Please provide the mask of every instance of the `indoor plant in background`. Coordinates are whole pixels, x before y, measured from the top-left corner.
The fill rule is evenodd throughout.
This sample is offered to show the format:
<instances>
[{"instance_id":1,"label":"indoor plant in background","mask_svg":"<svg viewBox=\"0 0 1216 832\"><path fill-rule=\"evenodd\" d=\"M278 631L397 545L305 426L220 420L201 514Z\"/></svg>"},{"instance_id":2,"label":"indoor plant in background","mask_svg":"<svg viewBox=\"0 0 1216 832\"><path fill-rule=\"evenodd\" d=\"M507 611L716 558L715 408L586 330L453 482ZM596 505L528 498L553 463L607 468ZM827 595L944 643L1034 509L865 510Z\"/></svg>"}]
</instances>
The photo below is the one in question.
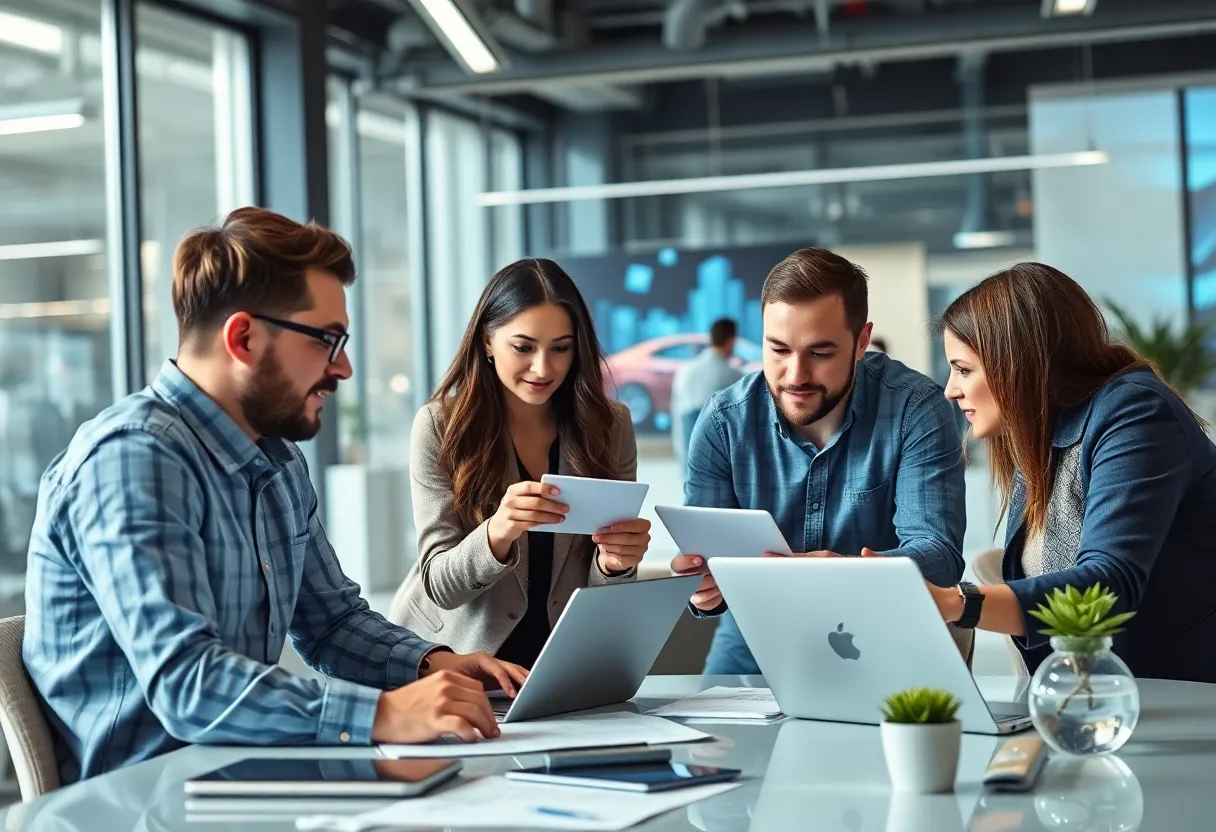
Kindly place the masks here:
<instances>
[{"instance_id":1,"label":"indoor plant in background","mask_svg":"<svg viewBox=\"0 0 1216 832\"><path fill-rule=\"evenodd\" d=\"M931 688L911 688L891 695L884 700L882 709L884 720L881 726L881 739L888 772L894 788L899 791L923 793L952 791L957 770L961 739L961 724L955 717L962 703L948 691Z\"/></svg>"},{"instance_id":2,"label":"indoor plant in background","mask_svg":"<svg viewBox=\"0 0 1216 832\"><path fill-rule=\"evenodd\" d=\"M1179 329L1166 319L1156 319L1149 328L1142 327L1119 305L1107 300L1105 304L1116 320L1115 336L1154 364L1161 376L1186 399L1201 390L1216 373L1216 346L1213 342L1213 330L1209 323L1192 322Z\"/></svg>"},{"instance_id":3,"label":"indoor plant in background","mask_svg":"<svg viewBox=\"0 0 1216 832\"><path fill-rule=\"evenodd\" d=\"M1047 626L1039 632L1050 637L1053 653L1040 664L1031 680L1029 702L1033 723L1046 742L1058 751L1078 755L1111 753L1126 743L1135 727L1140 713L1138 686L1126 664L1111 650L1112 638L1135 613L1129 612L1111 615L1118 597L1096 583L1083 592L1072 586L1055 590L1030 614Z\"/></svg>"}]
</instances>

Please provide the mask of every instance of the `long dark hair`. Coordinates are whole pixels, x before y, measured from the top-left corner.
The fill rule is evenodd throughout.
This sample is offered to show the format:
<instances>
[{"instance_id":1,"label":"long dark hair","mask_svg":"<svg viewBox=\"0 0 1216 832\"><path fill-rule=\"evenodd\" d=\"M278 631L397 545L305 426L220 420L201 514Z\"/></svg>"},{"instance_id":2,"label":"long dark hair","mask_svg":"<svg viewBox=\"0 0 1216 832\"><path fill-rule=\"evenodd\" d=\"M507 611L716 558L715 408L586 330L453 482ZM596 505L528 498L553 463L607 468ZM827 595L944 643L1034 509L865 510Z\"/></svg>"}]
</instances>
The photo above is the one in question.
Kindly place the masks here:
<instances>
[{"instance_id":1,"label":"long dark hair","mask_svg":"<svg viewBox=\"0 0 1216 832\"><path fill-rule=\"evenodd\" d=\"M567 311L574 327L574 355L570 371L550 400L557 423L562 453L574 475L599 478L618 478L609 442L615 416L604 389L602 364L604 356L587 307L573 280L553 260L528 258L514 262L497 273L485 288L462 339L458 352L431 400L440 404L444 432L437 463L452 480L454 509L480 523L494 512L502 495L500 457L506 425L505 393L484 348L484 340L525 310L545 304L558 305Z\"/></svg>"},{"instance_id":2,"label":"long dark hair","mask_svg":"<svg viewBox=\"0 0 1216 832\"><path fill-rule=\"evenodd\" d=\"M1112 378L1132 368L1156 371L1152 364L1128 346L1112 340L1100 308L1076 282L1055 268L1037 263L1020 263L990 276L960 296L946 310L939 324L977 354L994 400L1001 412L1002 434L988 439L993 480L1002 495L1001 518L1008 508L1016 472L1022 474L1026 489L1025 522L1029 532L1043 531L1053 483L1052 436L1055 416L1062 410L1082 404Z\"/></svg>"}]
</instances>

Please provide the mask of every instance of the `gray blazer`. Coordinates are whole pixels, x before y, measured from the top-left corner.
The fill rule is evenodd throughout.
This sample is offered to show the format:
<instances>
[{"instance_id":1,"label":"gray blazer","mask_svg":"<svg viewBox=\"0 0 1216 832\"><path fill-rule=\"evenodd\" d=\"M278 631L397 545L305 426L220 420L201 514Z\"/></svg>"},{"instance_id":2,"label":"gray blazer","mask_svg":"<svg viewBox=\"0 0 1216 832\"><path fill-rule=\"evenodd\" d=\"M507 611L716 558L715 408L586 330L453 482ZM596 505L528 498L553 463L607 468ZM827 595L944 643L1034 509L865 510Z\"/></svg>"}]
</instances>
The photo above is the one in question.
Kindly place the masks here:
<instances>
[{"instance_id":1,"label":"gray blazer","mask_svg":"<svg viewBox=\"0 0 1216 832\"><path fill-rule=\"evenodd\" d=\"M395 595L389 618L425 639L447 645L459 653L484 651L494 655L525 613L528 596L527 533L517 540L506 563L497 560L489 547L487 520L479 524L453 510L451 480L436 464L443 430L438 405L430 402L414 419L411 441L411 489L415 526L418 532L418 560ZM604 576L595 562L596 546L588 535L556 534L548 610L551 626L557 620L575 589L635 579L636 571L617 577ZM637 455L634 431L628 410L617 402L612 402L615 419L610 441L617 461L619 480L636 480ZM503 490L521 480L512 444L506 440L500 454ZM559 472L568 475L567 459L560 459Z\"/></svg>"}]
</instances>

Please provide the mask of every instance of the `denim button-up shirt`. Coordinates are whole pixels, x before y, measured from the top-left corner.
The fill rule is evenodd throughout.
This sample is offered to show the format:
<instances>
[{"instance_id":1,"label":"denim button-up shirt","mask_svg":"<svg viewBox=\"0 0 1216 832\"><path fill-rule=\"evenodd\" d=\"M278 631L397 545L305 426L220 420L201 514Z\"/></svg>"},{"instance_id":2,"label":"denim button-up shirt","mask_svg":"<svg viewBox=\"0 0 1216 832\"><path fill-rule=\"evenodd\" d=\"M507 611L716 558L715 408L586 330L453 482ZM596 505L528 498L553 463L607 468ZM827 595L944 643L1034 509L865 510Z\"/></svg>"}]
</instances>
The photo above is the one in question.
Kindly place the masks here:
<instances>
[{"instance_id":1,"label":"denim button-up shirt","mask_svg":"<svg viewBox=\"0 0 1216 832\"><path fill-rule=\"evenodd\" d=\"M152 386L114 405L81 429L43 477L29 553L23 654L28 671L46 706L62 780L68 783L193 743L253 744L369 744L380 691L416 680L420 661L433 646L369 610L355 584L344 576L318 519L316 499L301 452L292 443L271 438L255 443L172 363L167 363ZM289 634L306 663L336 679L299 678L276 665Z\"/></svg>"},{"instance_id":2,"label":"denim button-up shirt","mask_svg":"<svg viewBox=\"0 0 1216 832\"><path fill-rule=\"evenodd\" d=\"M690 442L685 496L687 505L768 510L794 551L831 550L844 555L858 555L864 546L886 555L911 557L929 581L945 587L959 582L964 566L961 549L966 524L964 470L960 432L954 409L936 383L883 354L867 354L859 364L845 419L821 451L795 431L778 412L762 373L754 373L711 399L699 419ZM706 671L756 672L751 656L741 652L742 639L729 616L720 626ZM744 656L741 663L713 664L726 652Z\"/></svg>"}]
</instances>

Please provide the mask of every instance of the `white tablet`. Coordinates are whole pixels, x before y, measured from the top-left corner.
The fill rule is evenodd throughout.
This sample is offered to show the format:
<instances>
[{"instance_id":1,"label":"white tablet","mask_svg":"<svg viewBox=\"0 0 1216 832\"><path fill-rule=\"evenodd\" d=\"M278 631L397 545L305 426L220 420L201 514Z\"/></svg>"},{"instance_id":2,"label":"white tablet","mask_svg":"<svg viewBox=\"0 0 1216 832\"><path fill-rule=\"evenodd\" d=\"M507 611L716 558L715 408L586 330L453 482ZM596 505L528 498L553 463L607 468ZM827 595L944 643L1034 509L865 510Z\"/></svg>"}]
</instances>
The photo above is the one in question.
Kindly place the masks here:
<instances>
[{"instance_id":1,"label":"white tablet","mask_svg":"<svg viewBox=\"0 0 1216 832\"><path fill-rule=\"evenodd\" d=\"M590 535L619 521L636 519L640 514L649 487L646 483L545 474L540 482L556 486L560 492L553 500L568 505L570 509L564 522L533 527L530 531L550 532Z\"/></svg>"},{"instance_id":2,"label":"white tablet","mask_svg":"<svg viewBox=\"0 0 1216 832\"><path fill-rule=\"evenodd\" d=\"M675 542L681 554L698 555L705 558L718 557L761 556L767 552L790 555L792 551L771 515L763 510L668 506L656 506L656 512Z\"/></svg>"}]
</instances>

